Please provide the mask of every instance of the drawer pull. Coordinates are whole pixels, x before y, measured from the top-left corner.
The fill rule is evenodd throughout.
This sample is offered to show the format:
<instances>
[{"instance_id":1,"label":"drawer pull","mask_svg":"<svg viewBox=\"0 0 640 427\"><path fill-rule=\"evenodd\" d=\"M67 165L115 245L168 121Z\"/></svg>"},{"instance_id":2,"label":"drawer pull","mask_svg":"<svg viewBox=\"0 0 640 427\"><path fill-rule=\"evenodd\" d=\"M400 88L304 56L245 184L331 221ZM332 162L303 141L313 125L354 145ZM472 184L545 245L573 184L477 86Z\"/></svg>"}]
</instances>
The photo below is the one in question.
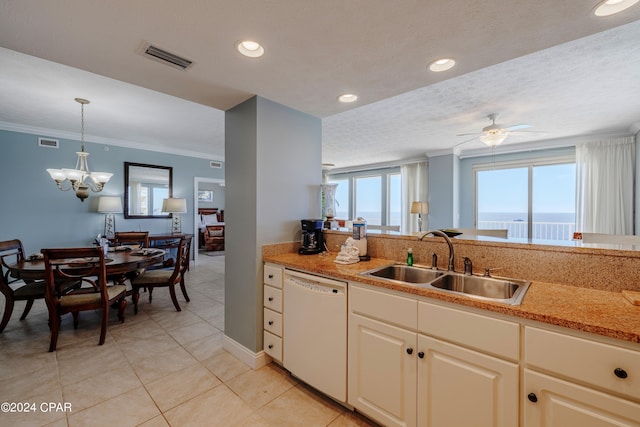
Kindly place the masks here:
<instances>
[{"instance_id":1,"label":"drawer pull","mask_svg":"<svg viewBox=\"0 0 640 427\"><path fill-rule=\"evenodd\" d=\"M407 351L406 349L407 354L411 355L413 353L413 349L411 348L407 348Z\"/></svg>"},{"instance_id":2,"label":"drawer pull","mask_svg":"<svg viewBox=\"0 0 640 427\"><path fill-rule=\"evenodd\" d=\"M274 275L273 274L269 274L268 277L269 279L273 279Z\"/></svg>"},{"instance_id":3,"label":"drawer pull","mask_svg":"<svg viewBox=\"0 0 640 427\"><path fill-rule=\"evenodd\" d=\"M272 343L271 345L270 343L268 346L269 349L272 349L273 347Z\"/></svg>"},{"instance_id":4,"label":"drawer pull","mask_svg":"<svg viewBox=\"0 0 640 427\"><path fill-rule=\"evenodd\" d=\"M423 353L422 351L418 353L418 357L422 359L423 357L424 359L424 354L425 356L424 351Z\"/></svg>"},{"instance_id":5,"label":"drawer pull","mask_svg":"<svg viewBox=\"0 0 640 427\"><path fill-rule=\"evenodd\" d=\"M538 399L535 393L529 393L527 397L529 401L535 403L539 400Z\"/></svg>"},{"instance_id":6,"label":"drawer pull","mask_svg":"<svg viewBox=\"0 0 640 427\"><path fill-rule=\"evenodd\" d=\"M619 378L624 379L628 377L628 375L626 371L624 369L620 368L616 368L614 371L614 374Z\"/></svg>"},{"instance_id":7,"label":"drawer pull","mask_svg":"<svg viewBox=\"0 0 640 427\"><path fill-rule=\"evenodd\" d=\"M273 301L273 297L268 297L268 301Z\"/></svg>"},{"instance_id":8,"label":"drawer pull","mask_svg":"<svg viewBox=\"0 0 640 427\"><path fill-rule=\"evenodd\" d=\"M269 325L273 325L274 322L273 321L269 321L268 323Z\"/></svg>"}]
</instances>

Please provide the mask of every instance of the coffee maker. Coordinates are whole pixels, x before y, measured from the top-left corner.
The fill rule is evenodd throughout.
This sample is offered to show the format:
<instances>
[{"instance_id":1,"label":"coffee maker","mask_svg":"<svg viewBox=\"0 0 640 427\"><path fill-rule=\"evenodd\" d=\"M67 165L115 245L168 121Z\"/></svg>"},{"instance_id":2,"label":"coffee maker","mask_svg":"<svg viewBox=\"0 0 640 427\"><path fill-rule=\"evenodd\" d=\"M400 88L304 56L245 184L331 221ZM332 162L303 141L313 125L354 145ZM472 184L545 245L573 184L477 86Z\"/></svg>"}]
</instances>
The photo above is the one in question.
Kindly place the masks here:
<instances>
[{"instance_id":1,"label":"coffee maker","mask_svg":"<svg viewBox=\"0 0 640 427\"><path fill-rule=\"evenodd\" d=\"M324 251L324 242L322 228L323 224L323 220L319 219L301 219L302 239L302 245L297 252L304 255L317 254Z\"/></svg>"}]
</instances>

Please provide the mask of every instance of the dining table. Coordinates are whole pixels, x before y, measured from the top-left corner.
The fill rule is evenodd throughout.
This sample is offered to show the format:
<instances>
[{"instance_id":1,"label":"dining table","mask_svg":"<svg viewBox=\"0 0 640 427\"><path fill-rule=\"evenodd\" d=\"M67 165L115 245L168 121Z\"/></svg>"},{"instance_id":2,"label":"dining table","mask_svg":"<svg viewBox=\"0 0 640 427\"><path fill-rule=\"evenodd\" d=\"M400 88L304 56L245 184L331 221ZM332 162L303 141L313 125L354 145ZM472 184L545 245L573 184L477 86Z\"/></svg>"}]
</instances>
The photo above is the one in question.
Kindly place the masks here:
<instances>
[{"instance_id":1,"label":"dining table","mask_svg":"<svg viewBox=\"0 0 640 427\"><path fill-rule=\"evenodd\" d=\"M161 249L142 249L138 250L110 250L105 257L105 266L107 277L115 277L120 276L124 279L127 273L134 272L163 262L165 250ZM12 277L25 280L44 280L46 277L45 263L41 256L32 256L13 264L8 264L7 267Z\"/></svg>"}]
</instances>

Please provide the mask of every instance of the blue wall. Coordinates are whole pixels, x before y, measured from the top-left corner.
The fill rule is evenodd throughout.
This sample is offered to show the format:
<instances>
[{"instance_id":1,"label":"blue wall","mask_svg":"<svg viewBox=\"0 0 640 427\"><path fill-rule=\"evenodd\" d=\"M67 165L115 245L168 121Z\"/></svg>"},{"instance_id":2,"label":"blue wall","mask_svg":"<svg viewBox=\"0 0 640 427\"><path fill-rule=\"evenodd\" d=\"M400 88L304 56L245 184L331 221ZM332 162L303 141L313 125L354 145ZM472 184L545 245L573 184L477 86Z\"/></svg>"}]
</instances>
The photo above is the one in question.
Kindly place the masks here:
<instances>
[{"instance_id":1,"label":"blue wall","mask_svg":"<svg viewBox=\"0 0 640 427\"><path fill-rule=\"evenodd\" d=\"M41 248L52 247L88 246L104 228L104 215L96 212L98 196L105 195L124 196L124 162L134 162L173 167L173 196L187 198L188 213L181 215L183 233L193 231L193 188L194 176L224 179L225 169L211 169L208 158L198 158L85 142L85 150L90 153L89 168L93 171L111 172L115 174L101 193L90 193L90 197L83 202L76 198L72 190L65 192L58 190L55 183L46 172L46 168L75 168L76 153L80 148L79 141L60 139L60 149L38 147L38 138L46 135L36 135L0 130L0 181L1 185L0 226L0 241L16 238L22 240L27 254L38 252ZM116 226L119 231L148 230L151 234L171 232L171 219L125 219L120 213L116 218Z\"/></svg>"},{"instance_id":2,"label":"blue wall","mask_svg":"<svg viewBox=\"0 0 640 427\"><path fill-rule=\"evenodd\" d=\"M225 152L229 172L226 180L225 221L226 225L225 258L225 335L255 354L263 348L263 272L262 245L293 241L300 238L300 219L316 216L320 212L321 156L322 131L320 119L257 96L229 109L225 115Z\"/></svg>"}]
</instances>

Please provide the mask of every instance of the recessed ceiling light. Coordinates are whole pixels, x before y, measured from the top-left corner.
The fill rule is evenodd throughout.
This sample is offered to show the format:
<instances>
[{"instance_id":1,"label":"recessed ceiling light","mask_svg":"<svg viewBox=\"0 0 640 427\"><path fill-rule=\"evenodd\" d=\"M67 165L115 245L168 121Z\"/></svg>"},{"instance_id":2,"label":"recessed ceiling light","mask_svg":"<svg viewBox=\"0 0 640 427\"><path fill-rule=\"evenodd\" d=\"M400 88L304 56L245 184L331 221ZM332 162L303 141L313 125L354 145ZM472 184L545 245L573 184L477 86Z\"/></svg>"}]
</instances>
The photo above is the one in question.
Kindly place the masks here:
<instances>
[{"instance_id":1,"label":"recessed ceiling light","mask_svg":"<svg viewBox=\"0 0 640 427\"><path fill-rule=\"evenodd\" d=\"M237 43L236 48L242 55L253 58L261 57L264 53L264 49L258 42L248 40L244 40Z\"/></svg>"},{"instance_id":2,"label":"recessed ceiling light","mask_svg":"<svg viewBox=\"0 0 640 427\"><path fill-rule=\"evenodd\" d=\"M597 4L594 10L594 14L599 17L608 16L618 13L625 10L630 7L637 3L640 0L604 0Z\"/></svg>"},{"instance_id":3,"label":"recessed ceiling light","mask_svg":"<svg viewBox=\"0 0 640 427\"><path fill-rule=\"evenodd\" d=\"M358 95L348 93L346 94L339 95L337 99L341 102L344 103L350 103L354 102L358 99Z\"/></svg>"},{"instance_id":4,"label":"recessed ceiling light","mask_svg":"<svg viewBox=\"0 0 640 427\"><path fill-rule=\"evenodd\" d=\"M448 70L452 68L455 64L455 60L454 60L450 58L444 58L436 60L429 65L429 69L434 72L440 72Z\"/></svg>"}]
</instances>

